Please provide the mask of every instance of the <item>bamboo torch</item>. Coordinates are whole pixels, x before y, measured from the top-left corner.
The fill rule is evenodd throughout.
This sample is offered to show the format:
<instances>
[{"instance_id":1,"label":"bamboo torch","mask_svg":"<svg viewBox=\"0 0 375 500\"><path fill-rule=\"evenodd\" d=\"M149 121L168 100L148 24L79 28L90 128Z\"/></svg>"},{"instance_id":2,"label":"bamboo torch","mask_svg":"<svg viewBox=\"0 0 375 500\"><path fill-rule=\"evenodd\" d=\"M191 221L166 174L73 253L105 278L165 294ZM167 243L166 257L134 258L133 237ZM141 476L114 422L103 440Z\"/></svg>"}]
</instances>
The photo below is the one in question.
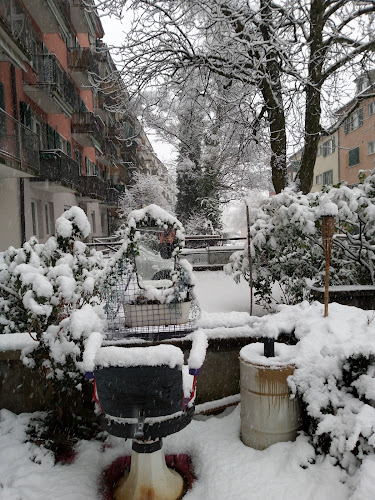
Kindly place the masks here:
<instances>
[{"instance_id":1,"label":"bamboo torch","mask_svg":"<svg viewBox=\"0 0 375 500\"><path fill-rule=\"evenodd\" d=\"M331 215L322 216L322 239L325 258L325 284L324 303L325 307L324 312L324 317L328 316L329 287L329 276L330 260L333 242L333 237L335 225L335 217Z\"/></svg>"},{"instance_id":2,"label":"bamboo torch","mask_svg":"<svg viewBox=\"0 0 375 500\"><path fill-rule=\"evenodd\" d=\"M246 206L247 224L247 236L248 250L249 272L249 276L250 298L250 316L252 316L253 306L253 286L252 265L252 261L250 243L251 243L250 236L250 221L249 208L247 202L245 202Z\"/></svg>"}]
</instances>

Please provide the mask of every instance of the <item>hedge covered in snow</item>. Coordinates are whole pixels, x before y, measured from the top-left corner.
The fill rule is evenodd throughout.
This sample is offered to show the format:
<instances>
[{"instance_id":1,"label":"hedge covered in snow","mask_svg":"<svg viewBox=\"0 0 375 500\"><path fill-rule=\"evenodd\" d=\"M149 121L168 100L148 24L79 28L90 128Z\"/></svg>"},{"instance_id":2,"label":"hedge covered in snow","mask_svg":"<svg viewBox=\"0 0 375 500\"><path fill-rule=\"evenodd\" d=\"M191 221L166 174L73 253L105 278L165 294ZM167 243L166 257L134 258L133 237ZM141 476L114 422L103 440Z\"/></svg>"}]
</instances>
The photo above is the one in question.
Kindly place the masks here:
<instances>
[{"instance_id":1,"label":"hedge covered in snow","mask_svg":"<svg viewBox=\"0 0 375 500\"><path fill-rule=\"evenodd\" d=\"M375 284L375 172L356 187L341 186L306 195L295 192L291 187L264 201L254 216L250 231L256 296L261 303L270 305L274 302L273 289L275 284L281 288L282 302L292 304L308 298L309 294L308 284L322 285L324 277L324 258L321 234L322 215L327 215L327 209L335 218L335 234L331 261L330 282L335 285L368 284ZM242 277L249 279L248 249L233 254L225 271L238 281Z\"/></svg>"}]
</instances>

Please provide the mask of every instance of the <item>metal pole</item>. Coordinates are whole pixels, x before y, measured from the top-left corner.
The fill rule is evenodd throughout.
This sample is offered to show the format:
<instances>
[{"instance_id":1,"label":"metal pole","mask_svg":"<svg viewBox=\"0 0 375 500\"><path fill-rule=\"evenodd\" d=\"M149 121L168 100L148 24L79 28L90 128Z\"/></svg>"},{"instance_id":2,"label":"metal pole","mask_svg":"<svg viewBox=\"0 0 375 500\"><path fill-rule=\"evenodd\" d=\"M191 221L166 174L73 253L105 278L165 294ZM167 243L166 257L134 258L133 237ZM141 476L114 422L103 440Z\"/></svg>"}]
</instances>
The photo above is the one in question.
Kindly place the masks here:
<instances>
[{"instance_id":1,"label":"metal pole","mask_svg":"<svg viewBox=\"0 0 375 500\"><path fill-rule=\"evenodd\" d=\"M247 236L248 250L249 272L249 276L250 298L250 316L252 316L253 306L253 287L252 266L252 261L250 245L250 223L249 208L247 202L245 201L246 206L247 224Z\"/></svg>"}]
</instances>

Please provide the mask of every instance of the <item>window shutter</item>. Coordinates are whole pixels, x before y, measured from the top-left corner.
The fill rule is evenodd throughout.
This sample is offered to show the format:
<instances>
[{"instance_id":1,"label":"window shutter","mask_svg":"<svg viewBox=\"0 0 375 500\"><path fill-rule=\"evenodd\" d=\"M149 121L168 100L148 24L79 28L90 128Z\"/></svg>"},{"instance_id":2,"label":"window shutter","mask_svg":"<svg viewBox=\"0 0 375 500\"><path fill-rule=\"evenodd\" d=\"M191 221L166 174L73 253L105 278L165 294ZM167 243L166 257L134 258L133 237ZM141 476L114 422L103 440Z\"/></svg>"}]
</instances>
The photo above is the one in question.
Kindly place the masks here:
<instances>
[{"instance_id":1,"label":"window shutter","mask_svg":"<svg viewBox=\"0 0 375 500\"><path fill-rule=\"evenodd\" d=\"M332 153L335 152L335 137L333 136L331 140L332 140Z\"/></svg>"},{"instance_id":2,"label":"window shutter","mask_svg":"<svg viewBox=\"0 0 375 500\"><path fill-rule=\"evenodd\" d=\"M72 157L72 149L71 144L68 140L67 143L67 153L69 157Z\"/></svg>"},{"instance_id":3,"label":"window shutter","mask_svg":"<svg viewBox=\"0 0 375 500\"><path fill-rule=\"evenodd\" d=\"M60 134L56 131L54 131L55 137L55 145L56 149L61 149L61 138Z\"/></svg>"},{"instance_id":4,"label":"window shutter","mask_svg":"<svg viewBox=\"0 0 375 500\"><path fill-rule=\"evenodd\" d=\"M360 148L358 147L350 150L349 151L349 166L354 166L359 164L360 156Z\"/></svg>"},{"instance_id":5,"label":"window shutter","mask_svg":"<svg viewBox=\"0 0 375 500\"><path fill-rule=\"evenodd\" d=\"M54 149L54 132L53 128L49 125L47 123L47 148L50 149Z\"/></svg>"},{"instance_id":6,"label":"window shutter","mask_svg":"<svg viewBox=\"0 0 375 500\"><path fill-rule=\"evenodd\" d=\"M344 133L347 134L348 134L349 130L349 123L347 118L344 123Z\"/></svg>"},{"instance_id":7,"label":"window shutter","mask_svg":"<svg viewBox=\"0 0 375 500\"><path fill-rule=\"evenodd\" d=\"M322 156L325 157L327 156L327 142L323 144L322 149Z\"/></svg>"}]
</instances>

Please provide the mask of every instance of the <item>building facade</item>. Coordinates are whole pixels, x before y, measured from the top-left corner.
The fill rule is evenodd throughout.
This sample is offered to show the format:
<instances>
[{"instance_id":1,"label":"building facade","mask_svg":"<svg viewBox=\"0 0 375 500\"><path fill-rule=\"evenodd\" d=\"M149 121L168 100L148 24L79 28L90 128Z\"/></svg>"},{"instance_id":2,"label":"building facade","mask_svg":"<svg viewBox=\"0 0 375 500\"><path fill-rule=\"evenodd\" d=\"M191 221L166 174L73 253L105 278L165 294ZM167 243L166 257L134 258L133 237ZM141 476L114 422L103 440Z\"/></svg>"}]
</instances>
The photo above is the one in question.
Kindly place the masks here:
<instances>
[{"instance_id":1,"label":"building facade","mask_svg":"<svg viewBox=\"0 0 375 500\"><path fill-rule=\"evenodd\" d=\"M111 80L110 75L116 75L116 68L102 40L104 33L100 20L94 9L86 9L83 0L0 0L0 251L11 245L18 247L34 235L42 242L54 233L54 220L72 205L78 205L85 210L92 228L92 237L108 236L116 225L118 198L130 181L133 171L151 171L153 164L145 160L140 143L148 140L136 117L117 109L116 98L126 99L126 91L115 77ZM94 75L102 78L100 84ZM153 151L148 142L147 149Z\"/></svg>"}]
</instances>

